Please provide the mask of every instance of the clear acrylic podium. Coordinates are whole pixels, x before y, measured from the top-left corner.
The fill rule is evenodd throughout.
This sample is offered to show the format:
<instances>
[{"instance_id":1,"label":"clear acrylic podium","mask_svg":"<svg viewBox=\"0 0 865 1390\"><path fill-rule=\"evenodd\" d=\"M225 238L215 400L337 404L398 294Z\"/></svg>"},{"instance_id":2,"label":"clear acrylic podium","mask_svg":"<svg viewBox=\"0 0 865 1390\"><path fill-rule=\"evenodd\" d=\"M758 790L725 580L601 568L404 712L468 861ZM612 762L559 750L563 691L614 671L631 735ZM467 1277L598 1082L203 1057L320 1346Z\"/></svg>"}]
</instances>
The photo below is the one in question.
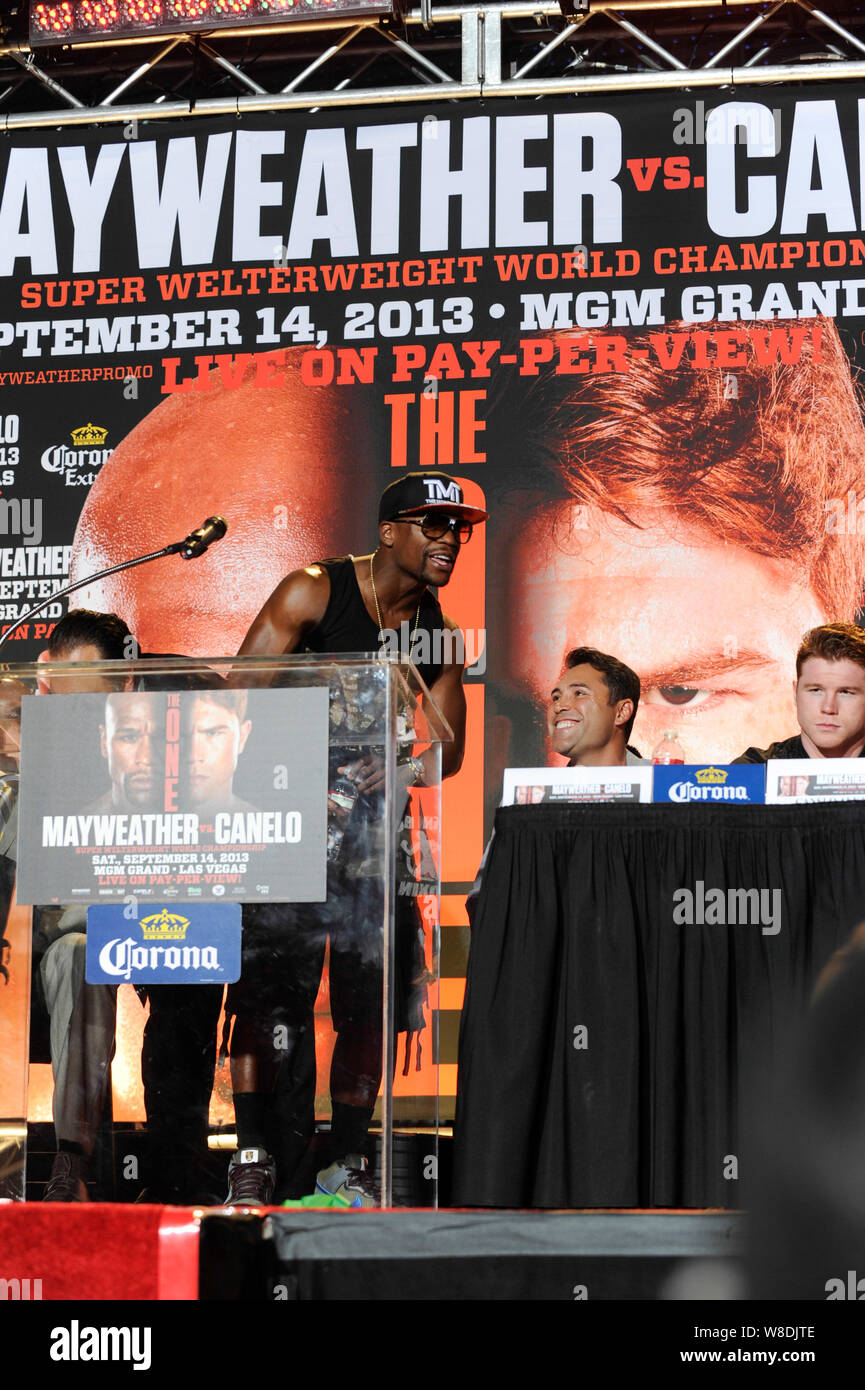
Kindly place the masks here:
<instances>
[{"instance_id":1,"label":"clear acrylic podium","mask_svg":"<svg viewBox=\"0 0 865 1390\"><path fill-rule=\"evenodd\" d=\"M102 989L124 1014L155 1028L155 1012L186 996L171 992L207 959L207 990L220 983L219 951L185 947L182 923L204 904L214 922L242 919L240 979L230 984L218 1031L233 1056L247 1056L281 1099L270 1122L295 1136L285 1151L297 1158L299 1134L326 1155L333 1101L374 1110L365 1152L385 1205L437 1203L438 1114L436 1026L441 822L440 745L453 736L413 668L367 654L266 658L152 658L100 663L38 663L0 668L0 1183L0 1200L40 1196L28 1171L28 1118L32 1119L31 1000L41 1012L66 964L72 932L88 955L87 984L64 985L64 1008L71 1011L68 1052L84 992ZM63 1068L53 1107L84 1127L78 1141L87 1153L100 1092L110 1099L111 1038L92 1049L78 1030L79 1063ZM167 1116L155 1114L164 1088L182 1108L188 1063L180 1046L169 1065L146 1048L144 1095L135 1118L155 1134ZM416 1139L425 1191L405 1199L393 1177L394 1094L401 1123ZM226 1062L210 1108L210 1147L231 1151L234 1127ZM277 1196L314 1190L315 1157L293 1173L278 1171ZM119 1034L113 1072L138 1073L141 1064ZM96 955L96 926L108 908L110 942ZM60 1072L55 999L51 1050L55 1073ZM115 1200L135 1200L134 1185L117 1182ZM404 1066L397 1067L399 1033L405 1034ZM157 989L145 971L166 968Z\"/></svg>"}]
</instances>

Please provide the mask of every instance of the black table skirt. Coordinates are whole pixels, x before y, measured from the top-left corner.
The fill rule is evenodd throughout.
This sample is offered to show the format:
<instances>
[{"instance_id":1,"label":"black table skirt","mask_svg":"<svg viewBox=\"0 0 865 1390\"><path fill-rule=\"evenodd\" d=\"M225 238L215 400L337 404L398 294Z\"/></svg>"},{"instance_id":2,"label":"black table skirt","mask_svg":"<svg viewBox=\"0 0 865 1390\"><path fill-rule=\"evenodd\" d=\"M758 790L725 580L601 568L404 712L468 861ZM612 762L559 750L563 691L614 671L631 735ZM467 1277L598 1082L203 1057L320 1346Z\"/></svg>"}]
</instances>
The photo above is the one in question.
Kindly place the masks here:
<instances>
[{"instance_id":1,"label":"black table skirt","mask_svg":"<svg viewBox=\"0 0 865 1390\"><path fill-rule=\"evenodd\" d=\"M742 807L697 805L513 807L498 810L494 840L473 929L460 1041L455 1143L454 1204L515 1207L600 1206L735 1206L739 1204L738 1084L745 1071L767 1067L789 1011L805 1008L816 974L865 915L865 803L824 806ZM780 931L770 936L758 925L677 925L673 893L700 881L709 888L781 890Z\"/></svg>"}]
</instances>

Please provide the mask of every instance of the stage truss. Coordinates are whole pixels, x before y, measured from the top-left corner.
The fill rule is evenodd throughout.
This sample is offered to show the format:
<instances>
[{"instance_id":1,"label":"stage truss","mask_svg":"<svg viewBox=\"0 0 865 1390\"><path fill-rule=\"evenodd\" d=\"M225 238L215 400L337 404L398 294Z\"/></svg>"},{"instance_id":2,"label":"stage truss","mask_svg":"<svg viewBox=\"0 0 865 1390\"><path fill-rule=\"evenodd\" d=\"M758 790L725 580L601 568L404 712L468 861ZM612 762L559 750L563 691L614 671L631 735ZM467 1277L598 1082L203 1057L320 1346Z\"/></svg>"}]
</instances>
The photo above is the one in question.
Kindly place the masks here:
<instances>
[{"instance_id":1,"label":"stage truss","mask_svg":"<svg viewBox=\"0 0 865 1390\"><path fill-rule=\"evenodd\" d=\"M432 5L426 0L400 23L372 19L277 25L271 27L32 49L27 42L26 4L3 6L0 33L0 130L303 109L409 103L436 104L463 99L584 95L631 89L700 89L865 76L865 5L776 0L770 3L675 1L662 5L635 0L593 5L589 14L564 18L558 4L517 2L486 5Z\"/></svg>"}]
</instances>

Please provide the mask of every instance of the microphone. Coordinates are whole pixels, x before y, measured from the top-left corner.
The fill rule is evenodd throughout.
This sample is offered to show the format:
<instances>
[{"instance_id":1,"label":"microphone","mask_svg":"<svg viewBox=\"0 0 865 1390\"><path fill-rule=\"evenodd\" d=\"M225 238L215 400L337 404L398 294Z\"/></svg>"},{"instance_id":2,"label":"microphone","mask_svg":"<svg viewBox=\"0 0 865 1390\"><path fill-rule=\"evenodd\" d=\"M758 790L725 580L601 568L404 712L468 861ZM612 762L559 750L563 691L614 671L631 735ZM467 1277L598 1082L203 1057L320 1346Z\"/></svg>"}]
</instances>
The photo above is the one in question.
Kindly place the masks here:
<instances>
[{"instance_id":1,"label":"microphone","mask_svg":"<svg viewBox=\"0 0 865 1390\"><path fill-rule=\"evenodd\" d=\"M211 516L206 519L199 528L193 531L182 541L174 542L160 550L119 563L68 584L29 608L22 616L27 619L34 617L50 604L87 585L145 563L179 553L185 559L194 558L204 553L209 546L223 537L227 530L227 522L220 516ZM16 633L21 631L20 622L10 624L4 631L0 631L0 647Z\"/></svg>"},{"instance_id":2,"label":"microphone","mask_svg":"<svg viewBox=\"0 0 865 1390\"><path fill-rule=\"evenodd\" d=\"M196 558L204 553L210 545L221 539L227 532L227 523L221 516L215 515L207 518L201 526L191 532L180 545L179 552L184 559Z\"/></svg>"}]
</instances>

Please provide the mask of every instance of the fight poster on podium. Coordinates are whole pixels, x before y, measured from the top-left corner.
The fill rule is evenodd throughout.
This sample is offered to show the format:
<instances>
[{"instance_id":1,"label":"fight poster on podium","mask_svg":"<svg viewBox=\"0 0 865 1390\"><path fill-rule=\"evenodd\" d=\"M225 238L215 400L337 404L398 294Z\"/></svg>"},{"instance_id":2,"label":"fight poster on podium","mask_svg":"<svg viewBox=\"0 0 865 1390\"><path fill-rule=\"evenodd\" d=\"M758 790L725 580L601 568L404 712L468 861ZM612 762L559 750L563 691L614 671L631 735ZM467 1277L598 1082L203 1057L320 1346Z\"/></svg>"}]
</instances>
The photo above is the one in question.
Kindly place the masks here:
<instances>
[{"instance_id":1,"label":"fight poster on podium","mask_svg":"<svg viewBox=\"0 0 865 1390\"><path fill-rule=\"evenodd\" d=\"M61 698L25 697L22 702L20 830L18 874L19 901L30 903L86 903L121 899L319 902L326 899L326 828L329 691L325 688L241 690L240 689L118 690L108 694L67 694Z\"/></svg>"}]
</instances>

